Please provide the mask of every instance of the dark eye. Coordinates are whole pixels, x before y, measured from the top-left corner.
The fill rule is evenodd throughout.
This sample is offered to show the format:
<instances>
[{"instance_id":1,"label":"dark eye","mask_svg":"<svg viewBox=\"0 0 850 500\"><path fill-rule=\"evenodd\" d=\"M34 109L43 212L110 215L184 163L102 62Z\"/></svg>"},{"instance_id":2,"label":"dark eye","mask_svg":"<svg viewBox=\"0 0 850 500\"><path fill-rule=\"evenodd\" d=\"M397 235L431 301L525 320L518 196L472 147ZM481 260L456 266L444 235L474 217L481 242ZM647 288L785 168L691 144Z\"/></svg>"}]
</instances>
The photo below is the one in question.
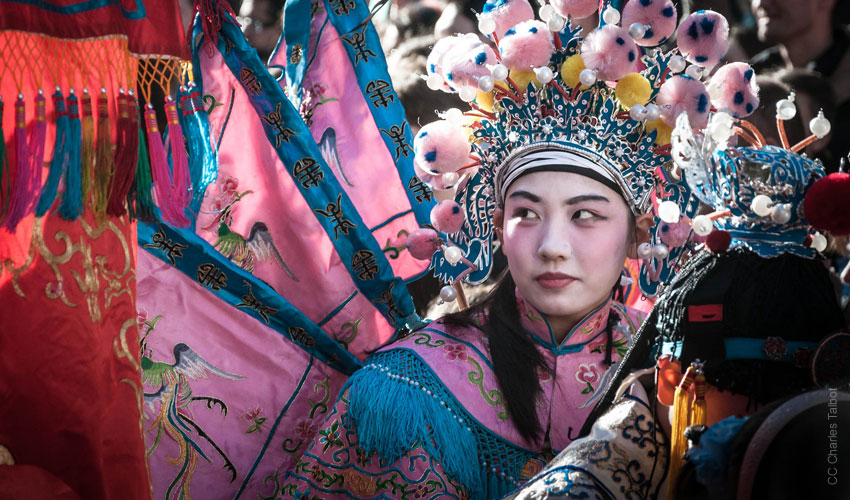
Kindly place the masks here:
<instances>
[{"instance_id":1,"label":"dark eye","mask_svg":"<svg viewBox=\"0 0 850 500\"><path fill-rule=\"evenodd\" d=\"M592 219L597 218L596 214L588 210L577 210L573 215L573 219L578 220L588 220Z\"/></svg>"},{"instance_id":2,"label":"dark eye","mask_svg":"<svg viewBox=\"0 0 850 500\"><path fill-rule=\"evenodd\" d=\"M514 218L527 219L535 219L539 218L536 213L531 210L527 208L517 208L514 212Z\"/></svg>"}]
</instances>

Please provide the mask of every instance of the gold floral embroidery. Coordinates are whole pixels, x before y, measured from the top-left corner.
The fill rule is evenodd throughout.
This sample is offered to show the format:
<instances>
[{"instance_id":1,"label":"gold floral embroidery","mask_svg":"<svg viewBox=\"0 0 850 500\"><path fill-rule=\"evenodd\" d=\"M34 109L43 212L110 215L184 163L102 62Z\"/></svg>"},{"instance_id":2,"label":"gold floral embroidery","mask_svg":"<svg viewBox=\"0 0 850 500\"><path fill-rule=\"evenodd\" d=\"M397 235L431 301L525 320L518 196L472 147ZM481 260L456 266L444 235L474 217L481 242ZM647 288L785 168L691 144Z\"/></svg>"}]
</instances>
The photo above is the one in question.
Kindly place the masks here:
<instances>
[{"instance_id":1,"label":"gold floral embroidery","mask_svg":"<svg viewBox=\"0 0 850 500\"><path fill-rule=\"evenodd\" d=\"M110 219L92 228L83 218L79 220L84 233L75 244L69 234L63 230L57 231L53 236L55 241L64 243L64 251L55 254L48 248L43 235L45 219L40 217L33 224L31 244L26 261L19 267L15 267L13 259L7 259L4 263L6 271L11 274L12 287L19 296L27 298L19 283L21 275L29 269L35 261L36 256L40 256L53 271L56 281L46 283L44 290L47 297L54 300L59 300L69 307L76 308L77 304L71 302L66 293L66 278L63 267L79 252L82 259L82 273L73 269L69 270L78 288L84 294L89 314L93 322L98 323L102 320L102 309L109 309L113 300L122 295L131 293L129 282L135 275L128 243L120 228ZM93 255L90 241L101 238L108 231L115 235L122 248L124 260L118 271L109 265L107 255ZM121 218L121 225L126 224L126 219ZM101 301L101 289L103 284L104 288Z\"/></svg>"}]
</instances>

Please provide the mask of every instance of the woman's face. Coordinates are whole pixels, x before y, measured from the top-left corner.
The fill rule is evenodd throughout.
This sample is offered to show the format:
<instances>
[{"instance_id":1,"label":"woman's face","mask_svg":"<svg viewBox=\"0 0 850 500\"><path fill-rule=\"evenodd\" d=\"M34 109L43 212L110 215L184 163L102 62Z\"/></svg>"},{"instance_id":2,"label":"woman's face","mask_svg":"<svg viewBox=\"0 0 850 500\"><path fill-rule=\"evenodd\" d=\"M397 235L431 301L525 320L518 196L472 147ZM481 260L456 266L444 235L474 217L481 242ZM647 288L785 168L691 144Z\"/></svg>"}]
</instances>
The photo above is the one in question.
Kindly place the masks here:
<instances>
[{"instance_id":1,"label":"woman's face","mask_svg":"<svg viewBox=\"0 0 850 500\"><path fill-rule=\"evenodd\" d=\"M604 303L621 274L632 238L631 212L620 194L601 183L581 174L547 171L523 175L511 185L506 195L502 224L502 244L514 280L523 297L546 317L555 331L564 333L595 308Z\"/></svg>"}]
</instances>

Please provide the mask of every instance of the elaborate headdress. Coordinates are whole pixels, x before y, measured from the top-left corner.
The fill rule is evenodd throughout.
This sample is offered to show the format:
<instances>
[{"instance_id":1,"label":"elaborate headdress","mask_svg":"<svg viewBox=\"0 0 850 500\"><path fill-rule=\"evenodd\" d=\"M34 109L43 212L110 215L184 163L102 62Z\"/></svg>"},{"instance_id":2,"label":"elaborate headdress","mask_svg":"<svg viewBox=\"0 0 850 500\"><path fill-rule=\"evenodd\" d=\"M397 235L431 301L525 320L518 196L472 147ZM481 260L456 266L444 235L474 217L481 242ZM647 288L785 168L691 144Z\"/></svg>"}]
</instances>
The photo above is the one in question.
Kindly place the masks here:
<instances>
[{"instance_id":1,"label":"elaborate headdress","mask_svg":"<svg viewBox=\"0 0 850 500\"><path fill-rule=\"evenodd\" d=\"M696 126L705 126L712 106L726 108L739 117L750 113L758 104L752 70L738 67L723 72L727 82L714 92L700 80L705 68L715 66L727 49L728 25L723 17L711 11L695 12L682 22L677 48L667 52L653 47L667 40L676 29L676 11L670 0L630 1L621 12L609 6L602 11L601 26L582 39L577 28L564 18L587 16L599 2L561 1L541 6L537 21L527 0L497 0L486 3L478 25L497 49L473 35L454 36L437 42L428 61L427 78L430 88L456 93L471 106L471 111L447 110L441 120L425 125L415 137L415 169L422 180L437 190L456 189L455 200L441 203L432 214L433 227L412 233L407 245L417 258L431 258L437 276L447 281L463 278L481 283L490 272L492 240L491 212L502 203L505 189L521 174L538 168L577 170L618 190L634 214L647 213L658 207L652 243L648 245L640 285L645 294L654 295L676 267L689 235L688 219L697 212L698 202L685 180L675 174L670 155L670 135L677 116L684 112ZM659 230L664 220L677 224L681 217L687 229L681 242ZM453 296L449 289L443 299Z\"/></svg>"}]
</instances>

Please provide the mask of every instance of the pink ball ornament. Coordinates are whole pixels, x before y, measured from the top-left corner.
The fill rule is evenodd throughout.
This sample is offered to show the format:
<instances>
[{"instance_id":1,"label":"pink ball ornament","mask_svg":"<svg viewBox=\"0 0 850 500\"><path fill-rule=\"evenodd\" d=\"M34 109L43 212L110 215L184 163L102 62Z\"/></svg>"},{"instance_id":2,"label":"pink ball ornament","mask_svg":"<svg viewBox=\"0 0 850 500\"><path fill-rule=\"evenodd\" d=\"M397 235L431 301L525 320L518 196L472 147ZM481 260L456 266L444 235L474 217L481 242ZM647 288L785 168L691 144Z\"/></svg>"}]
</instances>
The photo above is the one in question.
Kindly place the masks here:
<instances>
[{"instance_id":1,"label":"pink ball ornament","mask_svg":"<svg viewBox=\"0 0 850 500\"><path fill-rule=\"evenodd\" d=\"M716 71L707 87L711 100L712 105L719 110L728 109L734 118L744 118L756 110L759 106L758 87L753 69L747 64L742 62L735 62L723 66Z\"/></svg>"},{"instance_id":2,"label":"pink ball ornament","mask_svg":"<svg viewBox=\"0 0 850 500\"><path fill-rule=\"evenodd\" d=\"M458 171L463 165L467 163L470 152L470 146L467 140L467 132L460 126L445 120L439 120L423 126L414 138L415 161L425 172L435 175Z\"/></svg>"},{"instance_id":3,"label":"pink ball ornament","mask_svg":"<svg viewBox=\"0 0 850 500\"><path fill-rule=\"evenodd\" d=\"M442 232L450 234L460 231L465 220L465 215L460 205L453 200L446 200L434 206L430 214L430 218L432 225Z\"/></svg>"},{"instance_id":4,"label":"pink ball ornament","mask_svg":"<svg viewBox=\"0 0 850 500\"><path fill-rule=\"evenodd\" d=\"M724 57L729 47L729 26L725 17L716 12L708 10L703 10L690 14L681 24L678 31L677 43L681 52L689 62L702 67L713 67Z\"/></svg>"},{"instance_id":5,"label":"pink ball ornament","mask_svg":"<svg viewBox=\"0 0 850 500\"><path fill-rule=\"evenodd\" d=\"M428 76L437 75L444 80L441 89L449 93L453 90L445 80L442 67L445 56L452 48L464 39L460 36L451 36L440 39L436 42L426 61L426 72Z\"/></svg>"},{"instance_id":6,"label":"pink ball ornament","mask_svg":"<svg viewBox=\"0 0 850 500\"><path fill-rule=\"evenodd\" d=\"M407 242L407 248L411 256L419 260L430 260L433 255L439 248L441 243L438 233L432 229L428 228L420 228L413 231L408 235Z\"/></svg>"},{"instance_id":7,"label":"pink ball ornament","mask_svg":"<svg viewBox=\"0 0 850 500\"><path fill-rule=\"evenodd\" d=\"M661 108L661 118L669 127L675 127L676 119L682 112L686 112L691 126L695 128L704 128L707 124L710 107L709 95L705 86L702 82L684 75L677 75L667 79L660 88L655 101Z\"/></svg>"},{"instance_id":8,"label":"pink ball ornament","mask_svg":"<svg viewBox=\"0 0 850 500\"><path fill-rule=\"evenodd\" d=\"M445 55L442 62L443 76L451 87L458 89L462 86L478 88L478 79L491 75L489 67L499 63L494 50L480 40L472 43L458 43Z\"/></svg>"},{"instance_id":9,"label":"pink ball ornament","mask_svg":"<svg viewBox=\"0 0 850 500\"><path fill-rule=\"evenodd\" d=\"M588 17L596 12L599 5L599 0L551 0L550 3L557 13L564 17L569 17L575 19L582 19Z\"/></svg>"},{"instance_id":10,"label":"pink ball ornament","mask_svg":"<svg viewBox=\"0 0 850 500\"><path fill-rule=\"evenodd\" d=\"M535 16L534 11L528 0L488 0L484 5L479 20L488 17L495 22L495 29L494 33L499 39L511 28L524 21L533 20Z\"/></svg>"},{"instance_id":11,"label":"pink ball ornament","mask_svg":"<svg viewBox=\"0 0 850 500\"><path fill-rule=\"evenodd\" d=\"M660 236L662 242L671 249L683 246L687 241L691 231L691 226L690 222L667 223L663 222L660 224L658 233Z\"/></svg>"},{"instance_id":12,"label":"pink ball ornament","mask_svg":"<svg viewBox=\"0 0 850 500\"><path fill-rule=\"evenodd\" d=\"M581 55L587 69L597 71L597 80L613 81L618 80L631 72L638 58L638 48L626 30L619 26L613 25L607 25L595 30L587 36L581 48Z\"/></svg>"},{"instance_id":13,"label":"pink ball ornament","mask_svg":"<svg viewBox=\"0 0 850 500\"><path fill-rule=\"evenodd\" d=\"M552 35L546 24L540 21L532 20L523 22L508 30L498 44L502 62L509 70L523 71L546 66L555 50Z\"/></svg>"},{"instance_id":14,"label":"pink ball ornament","mask_svg":"<svg viewBox=\"0 0 850 500\"><path fill-rule=\"evenodd\" d=\"M671 0L630 0L624 7L621 18L621 26L628 27L635 23L648 27L642 37L634 41L639 45L647 47L659 45L672 35L676 28L676 10Z\"/></svg>"}]
</instances>

